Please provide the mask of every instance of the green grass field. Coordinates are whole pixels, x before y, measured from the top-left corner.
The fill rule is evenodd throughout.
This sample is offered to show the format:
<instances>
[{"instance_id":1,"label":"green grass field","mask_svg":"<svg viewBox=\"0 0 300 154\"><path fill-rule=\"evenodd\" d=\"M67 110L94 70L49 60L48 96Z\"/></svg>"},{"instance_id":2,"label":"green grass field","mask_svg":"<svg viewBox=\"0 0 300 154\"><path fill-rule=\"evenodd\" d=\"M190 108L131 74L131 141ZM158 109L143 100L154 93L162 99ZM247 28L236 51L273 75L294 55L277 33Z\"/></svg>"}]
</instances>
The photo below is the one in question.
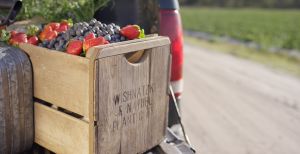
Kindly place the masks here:
<instances>
[{"instance_id":1,"label":"green grass field","mask_svg":"<svg viewBox=\"0 0 300 154\"><path fill-rule=\"evenodd\" d=\"M258 9L231 9L209 8L187 8L185 7L181 9L182 20L185 29L206 32L217 35L224 36L229 36L236 39L247 41L253 41L259 44L264 48L275 47L291 49L296 49L300 50L300 10L280 10Z\"/></svg>"}]
</instances>

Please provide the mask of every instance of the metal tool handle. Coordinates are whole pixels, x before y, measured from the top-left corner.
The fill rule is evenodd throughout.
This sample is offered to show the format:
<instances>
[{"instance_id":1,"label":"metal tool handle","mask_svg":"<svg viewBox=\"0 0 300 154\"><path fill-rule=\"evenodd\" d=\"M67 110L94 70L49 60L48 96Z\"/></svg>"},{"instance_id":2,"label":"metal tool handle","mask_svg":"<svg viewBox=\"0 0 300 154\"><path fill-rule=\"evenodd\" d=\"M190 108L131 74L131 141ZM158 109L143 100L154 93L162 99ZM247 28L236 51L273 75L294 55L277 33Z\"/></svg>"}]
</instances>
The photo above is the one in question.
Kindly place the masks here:
<instances>
[{"instance_id":1,"label":"metal tool handle","mask_svg":"<svg viewBox=\"0 0 300 154\"><path fill-rule=\"evenodd\" d=\"M18 1L15 1L9 12L8 16L0 23L0 26L8 26L14 22L16 17L20 11L22 7L22 1L20 0L16 0Z\"/></svg>"},{"instance_id":2,"label":"metal tool handle","mask_svg":"<svg viewBox=\"0 0 300 154\"><path fill-rule=\"evenodd\" d=\"M180 112L179 109L175 96L174 92L170 84L169 88L173 101L174 104L176 109L176 113L178 118L178 121L182 129L182 132L185 140L190 147L191 145L190 141L185 131L184 125L183 125Z\"/></svg>"}]
</instances>

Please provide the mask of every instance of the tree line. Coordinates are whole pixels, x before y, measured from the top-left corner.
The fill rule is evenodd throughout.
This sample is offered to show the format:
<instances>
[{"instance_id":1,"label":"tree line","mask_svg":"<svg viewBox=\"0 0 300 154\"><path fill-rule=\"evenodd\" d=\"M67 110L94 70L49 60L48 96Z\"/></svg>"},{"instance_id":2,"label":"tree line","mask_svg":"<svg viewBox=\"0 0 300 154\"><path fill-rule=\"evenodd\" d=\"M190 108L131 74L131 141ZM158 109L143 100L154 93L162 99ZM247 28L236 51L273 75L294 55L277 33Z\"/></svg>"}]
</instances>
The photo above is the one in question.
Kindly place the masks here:
<instances>
[{"instance_id":1,"label":"tree line","mask_svg":"<svg viewBox=\"0 0 300 154\"><path fill-rule=\"evenodd\" d=\"M225 7L253 7L272 8L300 8L300 0L179 0L182 5L193 5L206 6Z\"/></svg>"}]
</instances>

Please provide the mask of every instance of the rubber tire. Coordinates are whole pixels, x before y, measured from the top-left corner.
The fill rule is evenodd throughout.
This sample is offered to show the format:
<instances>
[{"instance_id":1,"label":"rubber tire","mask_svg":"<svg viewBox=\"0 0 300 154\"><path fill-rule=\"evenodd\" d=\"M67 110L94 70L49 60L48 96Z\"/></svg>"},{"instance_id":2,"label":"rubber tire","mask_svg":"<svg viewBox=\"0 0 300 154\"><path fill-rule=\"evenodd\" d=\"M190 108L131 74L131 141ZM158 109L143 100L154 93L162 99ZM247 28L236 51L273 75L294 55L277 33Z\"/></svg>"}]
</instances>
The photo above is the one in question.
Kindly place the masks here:
<instances>
[{"instance_id":1,"label":"rubber tire","mask_svg":"<svg viewBox=\"0 0 300 154\"><path fill-rule=\"evenodd\" d=\"M30 61L26 54L19 49L14 47L4 46L0 44L0 153L10 154L19 153L30 149L33 143L34 136L33 115L33 103L32 80L32 69Z\"/></svg>"}]
</instances>

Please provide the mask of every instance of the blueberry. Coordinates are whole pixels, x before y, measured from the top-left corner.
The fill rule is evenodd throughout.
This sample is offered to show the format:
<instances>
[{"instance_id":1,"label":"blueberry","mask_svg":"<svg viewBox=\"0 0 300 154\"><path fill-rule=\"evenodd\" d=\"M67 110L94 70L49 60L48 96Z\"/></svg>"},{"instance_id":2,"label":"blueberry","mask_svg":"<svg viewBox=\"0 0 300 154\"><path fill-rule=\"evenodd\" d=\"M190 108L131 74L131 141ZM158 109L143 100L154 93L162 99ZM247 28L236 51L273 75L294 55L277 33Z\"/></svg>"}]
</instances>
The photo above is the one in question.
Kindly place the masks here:
<instances>
[{"instance_id":1,"label":"blueberry","mask_svg":"<svg viewBox=\"0 0 300 154\"><path fill-rule=\"evenodd\" d=\"M116 39L117 38L120 38L122 36L119 34L115 34Z\"/></svg>"},{"instance_id":2,"label":"blueberry","mask_svg":"<svg viewBox=\"0 0 300 154\"><path fill-rule=\"evenodd\" d=\"M94 28L92 26L88 26L88 29L91 30Z\"/></svg>"},{"instance_id":3,"label":"blueberry","mask_svg":"<svg viewBox=\"0 0 300 154\"><path fill-rule=\"evenodd\" d=\"M109 35L105 35L104 38L108 41L112 40L111 39L111 36Z\"/></svg>"},{"instance_id":4,"label":"blueberry","mask_svg":"<svg viewBox=\"0 0 300 154\"><path fill-rule=\"evenodd\" d=\"M45 48L49 43L49 41L45 40L46 41L42 42L42 44Z\"/></svg>"},{"instance_id":5,"label":"blueberry","mask_svg":"<svg viewBox=\"0 0 300 154\"><path fill-rule=\"evenodd\" d=\"M75 30L72 30L72 28L69 32L70 36L75 36L76 34Z\"/></svg>"},{"instance_id":6,"label":"blueberry","mask_svg":"<svg viewBox=\"0 0 300 154\"><path fill-rule=\"evenodd\" d=\"M58 41L62 39L61 35L60 37L59 35L56 39L57 41L58 39Z\"/></svg>"},{"instance_id":7,"label":"blueberry","mask_svg":"<svg viewBox=\"0 0 300 154\"><path fill-rule=\"evenodd\" d=\"M111 28L107 30L110 35L113 35L114 34L114 30Z\"/></svg>"},{"instance_id":8,"label":"blueberry","mask_svg":"<svg viewBox=\"0 0 300 154\"><path fill-rule=\"evenodd\" d=\"M100 30L99 27L93 27L92 29L96 31Z\"/></svg>"},{"instance_id":9,"label":"blueberry","mask_svg":"<svg viewBox=\"0 0 300 154\"><path fill-rule=\"evenodd\" d=\"M83 41L84 37L83 36L79 36L78 40L79 40Z\"/></svg>"},{"instance_id":10,"label":"blueberry","mask_svg":"<svg viewBox=\"0 0 300 154\"><path fill-rule=\"evenodd\" d=\"M115 28L113 29L115 34L116 32L117 34L121 31L119 29Z\"/></svg>"},{"instance_id":11,"label":"blueberry","mask_svg":"<svg viewBox=\"0 0 300 154\"><path fill-rule=\"evenodd\" d=\"M43 44L41 43L39 43L38 46L43 47Z\"/></svg>"},{"instance_id":12,"label":"blueberry","mask_svg":"<svg viewBox=\"0 0 300 154\"><path fill-rule=\"evenodd\" d=\"M103 35L102 31L98 31L97 33L98 37L100 36L104 36Z\"/></svg>"},{"instance_id":13,"label":"blueberry","mask_svg":"<svg viewBox=\"0 0 300 154\"><path fill-rule=\"evenodd\" d=\"M59 46L55 47L55 50L62 51L64 50L62 45L57 45Z\"/></svg>"},{"instance_id":14,"label":"blueberry","mask_svg":"<svg viewBox=\"0 0 300 154\"><path fill-rule=\"evenodd\" d=\"M70 33L66 33L64 37L64 40L70 40L71 38Z\"/></svg>"},{"instance_id":15,"label":"blueberry","mask_svg":"<svg viewBox=\"0 0 300 154\"><path fill-rule=\"evenodd\" d=\"M54 44L55 49L56 48L60 45L59 44L58 42Z\"/></svg>"},{"instance_id":16,"label":"blueberry","mask_svg":"<svg viewBox=\"0 0 300 154\"><path fill-rule=\"evenodd\" d=\"M116 39L115 35L111 35L111 40L115 40Z\"/></svg>"},{"instance_id":17,"label":"blueberry","mask_svg":"<svg viewBox=\"0 0 300 154\"><path fill-rule=\"evenodd\" d=\"M62 34L62 38L65 39L67 34L67 32Z\"/></svg>"},{"instance_id":18,"label":"blueberry","mask_svg":"<svg viewBox=\"0 0 300 154\"><path fill-rule=\"evenodd\" d=\"M83 32L82 30L78 29L77 31L76 29L76 34L77 36L81 36Z\"/></svg>"},{"instance_id":19,"label":"blueberry","mask_svg":"<svg viewBox=\"0 0 300 154\"><path fill-rule=\"evenodd\" d=\"M49 43L46 47L49 49L53 48L51 47L53 46Z\"/></svg>"},{"instance_id":20,"label":"blueberry","mask_svg":"<svg viewBox=\"0 0 300 154\"><path fill-rule=\"evenodd\" d=\"M114 27L111 25L112 24L108 25L107 26L108 29L112 29Z\"/></svg>"},{"instance_id":21,"label":"blueberry","mask_svg":"<svg viewBox=\"0 0 300 154\"><path fill-rule=\"evenodd\" d=\"M103 24L99 21L96 21L94 25L97 27L101 27L102 25Z\"/></svg>"},{"instance_id":22,"label":"blueberry","mask_svg":"<svg viewBox=\"0 0 300 154\"><path fill-rule=\"evenodd\" d=\"M82 32L85 32L89 30L87 29L89 28L85 27L81 29L84 31Z\"/></svg>"},{"instance_id":23,"label":"blueberry","mask_svg":"<svg viewBox=\"0 0 300 154\"><path fill-rule=\"evenodd\" d=\"M127 39L123 36L121 36L120 39L120 41L125 41Z\"/></svg>"},{"instance_id":24,"label":"blueberry","mask_svg":"<svg viewBox=\"0 0 300 154\"><path fill-rule=\"evenodd\" d=\"M119 42L120 42L120 38L119 40L118 38L114 41Z\"/></svg>"},{"instance_id":25,"label":"blueberry","mask_svg":"<svg viewBox=\"0 0 300 154\"><path fill-rule=\"evenodd\" d=\"M56 41L56 39L54 39L50 41L49 45L52 47Z\"/></svg>"},{"instance_id":26,"label":"blueberry","mask_svg":"<svg viewBox=\"0 0 300 154\"><path fill-rule=\"evenodd\" d=\"M94 26L97 21L96 19L91 19L89 23L89 25Z\"/></svg>"},{"instance_id":27,"label":"blueberry","mask_svg":"<svg viewBox=\"0 0 300 154\"><path fill-rule=\"evenodd\" d=\"M65 40L60 40L59 43L59 45L61 45L65 44Z\"/></svg>"},{"instance_id":28,"label":"blueberry","mask_svg":"<svg viewBox=\"0 0 300 154\"><path fill-rule=\"evenodd\" d=\"M89 32L96 33L96 31L92 29L93 30L89 30L91 31Z\"/></svg>"},{"instance_id":29,"label":"blueberry","mask_svg":"<svg viewBox=\"0 0 300 154\"><path fill-rule=\"evenodd\" d=\"M88 27L89 25L87 22L83 22L83 27Z\"/></svg>"}]
</instances>

